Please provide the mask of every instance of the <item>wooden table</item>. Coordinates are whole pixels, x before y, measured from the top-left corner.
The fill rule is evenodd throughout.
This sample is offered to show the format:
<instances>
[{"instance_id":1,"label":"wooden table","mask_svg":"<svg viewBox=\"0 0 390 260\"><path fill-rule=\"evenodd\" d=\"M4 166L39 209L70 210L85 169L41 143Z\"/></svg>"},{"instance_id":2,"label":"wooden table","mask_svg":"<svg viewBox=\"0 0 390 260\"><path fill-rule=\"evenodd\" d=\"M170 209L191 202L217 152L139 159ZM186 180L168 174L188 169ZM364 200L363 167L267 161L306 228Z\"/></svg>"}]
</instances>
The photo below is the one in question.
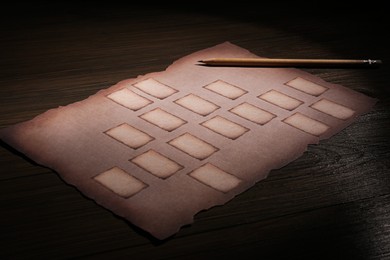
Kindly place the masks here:
<instances>
[{"instance_id":1,"label":"wooden table","mask_svg":"<svg viewBox=\"0 0 390 260\"><path fill-rule=\"evenodd\" d=\"M67 184L52 170L39 166L2 142L0 150L0 239L0 259L120 258L137 259L201 259L255 256L259 259L279 258L381 259L390 257L390 158L389 68L386 63L389 59L387 33L380 7L376 10L337 9L334 5L328 7L312 6L307 9L281 2L259 8L241 2L235 6L225 3L225 8L211 8L202 3L181 6L143 5L96 3L87 1L79 4L62 3L16 2L2 10L0 53L0 128L27 120L49 109L79 101L122 80L151 72L163 70L175 60L192 52L229 41L262 56L273 58L362 58L383 59L384 65L377 69L304 69L328 81L339 84L379 99L373 111L359 118L355 123L332 138L310 146L303 156L285 167L272 171L269 177L224 205L196 214L194 223L166 241L157 241L126 221L98 205Z\"/></svg>"}]
</instances>

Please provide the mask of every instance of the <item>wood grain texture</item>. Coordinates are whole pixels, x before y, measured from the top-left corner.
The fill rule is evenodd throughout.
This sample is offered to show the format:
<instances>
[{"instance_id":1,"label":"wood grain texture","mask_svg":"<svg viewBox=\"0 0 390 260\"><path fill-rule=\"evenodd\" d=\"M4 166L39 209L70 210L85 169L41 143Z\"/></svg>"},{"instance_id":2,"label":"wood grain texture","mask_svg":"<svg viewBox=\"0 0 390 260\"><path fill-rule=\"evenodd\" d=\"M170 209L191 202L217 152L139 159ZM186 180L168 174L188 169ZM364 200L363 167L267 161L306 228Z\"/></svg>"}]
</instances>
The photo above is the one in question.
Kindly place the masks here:
<instances>
[{"instance_id":1,"label":"wood grain texture","mask_svg":"<svg viewBox=\"0 0 390 260\"><path fill-rule=\"evenodd\" d=\"M375 109L332 138L310 146L303 156L285 167L272 171L269 177L224 205L196 214L194 223L166 241L157 241L129 223L101 207L61 180L55 172L36 164L2 142L0 150L0 259L130 258L135 259L201 259L255 256L259 258L316 259L390 259L390 136L388 42L384 22L379 9L374 13L364 9L348 12L327 5L305 10L279 2L259 9L243 3L234 6L224 3L225 8L210 8L201 3L183 6L141 5L87 2L79 3L16 2L5 8L1 17L0 66L0 128L27 120L49 109L79 101L122 80L151 72L163 70L175 60L195 51L228 41L250 50L258 55L273 58L314 58L381 59L385 63L378 69L304 69L328 81L339 84L379 99Z\"/></svg>"}]
</instances>

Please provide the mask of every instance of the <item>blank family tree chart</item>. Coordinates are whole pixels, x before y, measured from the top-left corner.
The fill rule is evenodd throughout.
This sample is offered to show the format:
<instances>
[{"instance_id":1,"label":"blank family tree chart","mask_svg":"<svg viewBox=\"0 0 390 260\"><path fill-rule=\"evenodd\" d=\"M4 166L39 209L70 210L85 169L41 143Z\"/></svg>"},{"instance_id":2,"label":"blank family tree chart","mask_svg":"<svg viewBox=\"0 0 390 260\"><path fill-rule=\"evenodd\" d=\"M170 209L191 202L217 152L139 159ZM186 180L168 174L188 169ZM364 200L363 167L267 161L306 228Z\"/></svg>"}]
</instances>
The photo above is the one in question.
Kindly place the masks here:
<instances>
[{"instance_id":1,"label":"blank family tree chart","mask_svg":"<svg viewBox=\"0 0 390 260\"><path fill-rule=\"evenodd\" d=\"M196 65L198 60L215 57L258 57L246 50L227 42L195 53L178 60L164 71L152 73L123 81L82 101L45 112L33 119L1 130L0 135L2 139L40 164L54 169L66 182L75 186L86 195L113 212L127 219L159 239L165 239L175 234L182 226L193 222L193 216L202 210L225 203L266 177L271 170L282 167L302 155L308 145L330 137L349 125L360 115L370 111L376 100L339 85L331 84L303 71L294 69L208 67Z\"/></svg>"}]
</instances>

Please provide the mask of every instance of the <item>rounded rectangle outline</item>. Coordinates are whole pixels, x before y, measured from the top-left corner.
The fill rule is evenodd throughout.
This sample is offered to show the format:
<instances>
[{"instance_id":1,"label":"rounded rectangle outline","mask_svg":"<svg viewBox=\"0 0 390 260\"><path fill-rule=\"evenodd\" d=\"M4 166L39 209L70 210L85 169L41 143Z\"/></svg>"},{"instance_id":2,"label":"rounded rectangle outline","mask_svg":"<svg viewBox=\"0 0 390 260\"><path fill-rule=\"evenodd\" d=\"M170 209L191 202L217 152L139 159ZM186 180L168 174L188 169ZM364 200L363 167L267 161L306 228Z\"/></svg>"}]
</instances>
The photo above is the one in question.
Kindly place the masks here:
<instances>
[{"instance_id":1,"label":"rounded rectangle outline","mask_svg":"<svg viewBox=\"0 0 390 260\"><path fill-rule=\"evenodd\" d=\"M278 116L266 110L254 105L247 102L244 102L228 110L231 113L242 118L258 125L264 125L268 123L272 120ZM272 118L266 122L264 123L258 123L252 120L234 112L232 110L243 105L246 104L260 110L265 112L273 116L272 117Z\"/></svg>"},{"instance_id":2,"label":"rounded rectangle outline","mask_svg":"<svg viewBox=\"0 0 390 260\"><path fill-rule=\"evenodd\" d=\"M173 102L178 105L192 112L202 116L204 117L209 115L217 110L221 108L220 106L210 101L192 93L191 93L179 98L174 101ZM178 101L184 98L188 97L189 96L193 96L213 105L215 105L216 108L206 114L202 114L195 111L177 102Z\"/></svg>"},{"instance_id":3,"label":"rounded rectangle outline","mask_svg":"<svg viewBox=\"0 0 390 260\"><path fill-rule=\"evenodd\" d=\"M218 79L204 86L203 87L203 88L208 90L212 92L227 98L233 100L235 100L240 97L248 93L248 91L242 88L227 82L223 80ZM240 95L234 98L231 98L212 89L211 89L207 87L217 82L221 82L226 84L243 91L244 92Z\"/></svg>"},{"instance_id":4,"label":"rounded rectangle outline","mask_svg":"<svg viewBox=\"0 0 390 260\"><path fill-rule=\"evenodd\" d=\"M178 91L178 90L153 78L149 78L142 80L132 84L135 87L144 93L154 97L158 99L162 100L180 91ZM163 97L161 97L154 95L151 93L149 93L137 85L137 84L150 80L157 82L157 83L162 85L168 88L173 90L173 93L170 94Z\"/></svg>"},{"instance_id":5,"label":"rounded rectangle outline","mask_svg":"<svg viewBox=\"0 0 390 260\"><path fill-rule=\"evenodd\" d=\"M189 122L179 117L172 114L173 113L168 112L165 110L159 107L158 107L151 110L140 115L139 116L139 117L147 122L152 124L166 131L171 132L177 129L183 125ZM183 123L176 127L170 130L164 128L155 123L144 118L143 116L156 110L160 110L176 118L181 120Z\"/></svg>"},{"instance_id":6,"label":"rounded rectangle outline","mask_svg":"<svg viewBox=\"0 0 390 260\"><path fill-rule=\"evenodd\" d=\"M276 90L272 89L264 93L257 96L257 98L258 98L264 101L281 108L287 110L291 111L295 109L304 103L304 102L298 99L288 95ZM263 98L262 97L262 96L267 94L271 92L277 92L277 93L299 102L299 104L293 108L290 109L282 106L278 104L272 102Z\"/></svg>"},{"instance_id":7,"label":"rounded rectangle outline","mask_svg":"<svg viewBox=\"0 0 390 260\"><path fill-rule=\"evenodd\" d=\"M232 121L225 118L221 116L217 115L199 124L213 132L223 136L229 139L234 140L235 140L243 135L250 130L250 129ZM227 136L205 125L204 124L216 118L218 117L230 122L244 129L244 132L236 137L234 138Z\"/></svg>"},{"instance_id":8,"label":"rounded rectangle outline","mask_svg":"<svg viewBox=\"0 0 390 260\"><path fill-rule=\"evenodd\" d=\"M155 137L154 137L147 133L126 123L122 123L109 129L103 132L106 135L120 143L121 143L132 149L136 150L151 142L155 140ZM142 145L134 148L135 147L132 147L122 141L118 139L117 139L109 134L107 132L116 128L123 125L127 125L148 136L151 138L149 141Z\"/></svg>"},{"instance_id":9,"label":"rounded rectangle outline","mask_svg":"<svg viewBox=\"0 0 390 260\"><path fill-rule=\"evenodd\" d=\"M156 177L164 180L167 179L179 171L185 168L183 165L172 159L153 149L149 149L149 150L128 160L140 168ZM159 176L154 173L153 173L141 165L133 161L135 159L142 155L146 154L147 153L151 151L154 152L179 166L177 170L168 175L169 176L163 177Z\"/></svg>"},{"instance_id":10,"label":"rounded rectangle outline","mask_svg":"<svg viewBox=\"0 0 390 260\"><path fill-rule=\"evenodd\" d=\"M294 89L302 92L309 95L315 96L319 96L326 92L329 88L322 85L316 83L310 80L308 80L298 76L293 79L292 79L288 81L283 84ZM301 79L303 80L319 86L324 88L324 89L321 93L317 94L310 93L301 89L300 89L288 84L289 83L297 79Z\"/></svg>"},{"instance_id":11,"label":"rounded rectangle outline","mask_svg":"<svg viewBox=\"0 0 390 260\"><path fill-rule=\"evenodd\" d=\"M301 113L297 112L289 116L282 120L282 122L288 125L305 133L315 136L319 137L331 128L330 126L320 121L307 116ZM303 129L291 124L291 123L286 122L286 120L296 115L299 114L309 119L317 122L327 127L327 129L320 134L317 135L304 130L305 129Z\"/></svg>"},{"instance_id":12,"label":"rounded rectangle outline","mask_svg":"<svg viewBox=\"0 0 390 260\"><path fill-rule=\"evenodd\" d=\"M132 91L126 87L124 88L120 89L113 92L105 96L107 98L113 102L121 106L133 111L137 111L155 102L151 100ZM136 109L131 108L115 100L110 97L109 96L120 91L124 91L122 90L126 90L143 99L147 101L147 104L144 105Z\"/></svg>"},{"instance_id":13,"label":"rounded rectangle outline","mask_svg":"<svg viewBox=\"0 0 390 260\"><path fill-rule=\"evenodd\" d=\"M90 178L92 179L100 185L104 187L106 189L120 197L127 199L137 194L143 190L149 187L149 184L146 183L140 180L124 170L117 166L114 166L109 169L102 172ZM108 186L104 184L100 181L95 178L101 175L114 169L118 169L125 174L127 174L130 178L134 179L140 183L141 183L143 187L137 191L128 196L123 196L118 193Z\"/></svg>"},{"instance_id":14,"label":"rounded rectangle outline","mask_svg":"<svg viewBox=\"0 0 390 260\"><path fill-rule=\"evenodd\" d=\"M236 176L230 173L225 171L219 167L213 164L208 162L186 174L189 176L200 183L212 189L223 193L227 193L237 187L243 180L242 180ZM192 175L193 173L202 168L208 166L206 165L210 165L218 170L222 171L225 174L229 176L231 176L238 181L237 185L230 189L225 191L212 186L210 184L200 180Z\"/></svg>"},{"instance_id":15,"label":"rounded rectangle outline","mask_svg":"<svg viewBox=\"0 0 390 260\"><path fill-rule=\"evenodd\" d=\"M319 100L310 105L309 107L315 110L330 116L341 120L347 120L353 116L355 113L356 115L356 111L339 103L335 102L325 98L323 98ZM317 108L316 108L312 106L322 101L327 101L336 105L337 106L343 107L352 111L352 114L349 116L345 118L342 118L331 114Z\"/></svg>"},{"instance_id":16,"label":"rounded rectangle outline","mask_svg":"<svg viewBox=\"0 0 390 260\"><path fill-rule=\"evenodd\" d=\"M188 132L184 133L183 134L176 137L167 142L167 144L168 144L180 151L192 157L193 158L200 160L203 160L210 157L213 154L219 151L220 149L198 137ZM198 158L192 155L186 151L183 150L173 144L171 144L172 141L177 139L185 135L189 135L197 139L214 148L214 151L205 157L203 158Z\"/></svg>"}]
</instances>

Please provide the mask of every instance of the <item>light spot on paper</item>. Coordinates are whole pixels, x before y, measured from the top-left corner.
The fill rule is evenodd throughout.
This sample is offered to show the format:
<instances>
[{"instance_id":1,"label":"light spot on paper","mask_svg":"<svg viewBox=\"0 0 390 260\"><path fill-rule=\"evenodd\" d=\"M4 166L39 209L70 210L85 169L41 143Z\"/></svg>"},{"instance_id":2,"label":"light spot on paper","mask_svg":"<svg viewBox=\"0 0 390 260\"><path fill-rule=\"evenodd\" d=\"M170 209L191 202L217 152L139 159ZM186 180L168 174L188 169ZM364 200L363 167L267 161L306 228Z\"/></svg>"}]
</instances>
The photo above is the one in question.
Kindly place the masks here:
<instances>
[{"instance_id":1,"label":"light spot on paper","mask_svg":"<svg viewBox=\"0 0 390 260\"><path fill-rule=\"evenodd\" d=\"M129 198L148 186L148 185L127 173L123 170L117 167L112 168L94 177L93 179L108 189L120 196L124 198Z\"/></svg>"},{"instance_id":2,"label":"light spot on paper","mask_svg":"<svg viewBox=\"0 0 390 260\"><path fill-rule=\"evenodd\" d=\"M248 92L238 87L228 83L221 80L218 80L205 86L204 88L209 90L226 97L233 100L234 100Z\"/></svg>"},{"instance_id":3,"label":"light spot on paper","mask_svg":"<svg viewBox=\"0 0 390 260\"><path fill-rule=\"evenodd\" d=\"M327 99L321 99L315 103L310 106L312 108L329 115L335 117L339 119L345 120L353 116L355 112L355 111L347 107L329 100Z\"/></svg>"},{"instance_id":4,"label":"light spot on paper","mask_svg":"<svg viewBox=\"0 0 390 260\"><path fill-rule=\"evenodd\" d=\"M125 123L122 124L116 127L110 129L105 132L105 134L126 145L134 149L136 149L146 144L154 139L153 137L140 130Z\"/></svg>"},{"instance_id":5,"label":"light spot on paper","mask_svg":"<svg viewBox=\"0 0 390 260\"><path fill-rule=\"evenodd\" d=\"M187 122L184 120L165 111L160 108L157 108L144 114L139 117L159 127L167 131L171 131L176 129Z\"/></svg>"},{"instance_id":6,"label":"light spot on paper","mask_svg":"<svg viewBox=\"0 0 390 260\"><path fill-rule=\"evenodd\" d=\"M126 88L119 90L108 95L107 97L113 101L125 107L134 111L138 110L152 103L152 101L137 94L130 90Z\"/></svg>"},{"instance_id":7,"label":"light spot on paper","mask_svg":"<svg viewBox=\"0 0 390 260\"><path fill-rule=\"evenodd\" d=\"M304 79L300 77L298 77L294 79L284 84L286 84L286 85L301 91L308 94L315 96L318 96L325 92L325 91L329 89L325 87L308 80Z\"/></svg>"},{"instance_id":8,"label":"light spot on paper","mask_svg":"<svg viewBox=\"0 0 390 260\"><path fill-rule=\"evenodd\" d=\"M242 135L246 132L250 130L249 129L242 126L227 119L220 116L217 116L213 118L202 123L203 126L213 131L226 137L231 139L235 139Z\"/></svg>"},{"instance_id":9,"label":"light spot on paper","mask_svg":"<svg viewBox=\"0 0 390 260\"><path fill-rule=\"evenodd\" d=\"M240 184L241 180L236 177L235 176L224 171L210 163L206 163L206 164L189 173L189 176L206 185L212 188L224 193L228 192L236 187Z\"/></svg>"},{"instance_id":10,"label":"light spot on paper","mask_svg":"<svg viewBox=\"0 0 390 260\"><path fill-rule=\"evenodd\" d=\"M213 112L219 108L217 105L200 97L193 94L190 94L186 96L175 101L175 103L176 103L181 106L190 110L203 116L205 116Z\"/></svg>"},{"instance_id":11,"label":"light spot on paper","mask_svg":"<svg viewBox=\"0 0 390 260\"><path fill-rule=\"evenodd\" d=\"M177 92L177 90L160 82L154 79L150 78L145 80L144 80L134 84L134 86L146 93L157 98L162 99L163 99Z\"/></svg>"},{"instance_id":12,"label":"light spot on paper","mask_svg":"<svg viewBox=\"0 0 390 260\"><path fill-rule=\"evenodd\" d=\"M248 103L243 103L229 110L231 112L243 118L258 124L263 125L267 123L271 120L277 116L273 114Z\"/></svg>"},{"instance_id":13,"label":"light spot on paper","mask_svg":"<svg viewBox=\"0 0 390 260\"><path fill-rule=\"evenodd\" d=\"M186 133L170 141L169 144L189 155L200 160L202 160L208 157L215 152L219 150L218 149L212 145L188 133Z\"/></svg>"},{"instance_id":14,"label":"light spot on paper","mask_svg":"<svg viewBox=\"0 0 390 260\"><path fill-rule=\"evenodd\" d=\"M291 116L283 120L283 122L300 130L313 135L318 136L319 136L324 133L329 129L329 126L321 122L306 116L300 113L296 113Z\"/></svg>"},{"instance_id":15,"label":"light spot on paper","mask_svg":"<svg viewBox=\"0 0 390 260\"><path fill-rule=\"evenodd\" d=\"M288 110L292 110L296 108L302 104L303 102L299 100L282 93L275 90L271 90L259 96L259 98L268 102L275 105Z\"/></svg>"},{"instance_id":16,"label":"light spot on paper","mask_svg":"<svg viewBox=\"0 0 390 260\"><path fill-rule=\"evenodd\" d=\"M130 160L134 163L145 170L158 177L164 179L169 177L184 167L180 165L180 164L153 150L150 150Z\"/></svg>"}]
</instances>

